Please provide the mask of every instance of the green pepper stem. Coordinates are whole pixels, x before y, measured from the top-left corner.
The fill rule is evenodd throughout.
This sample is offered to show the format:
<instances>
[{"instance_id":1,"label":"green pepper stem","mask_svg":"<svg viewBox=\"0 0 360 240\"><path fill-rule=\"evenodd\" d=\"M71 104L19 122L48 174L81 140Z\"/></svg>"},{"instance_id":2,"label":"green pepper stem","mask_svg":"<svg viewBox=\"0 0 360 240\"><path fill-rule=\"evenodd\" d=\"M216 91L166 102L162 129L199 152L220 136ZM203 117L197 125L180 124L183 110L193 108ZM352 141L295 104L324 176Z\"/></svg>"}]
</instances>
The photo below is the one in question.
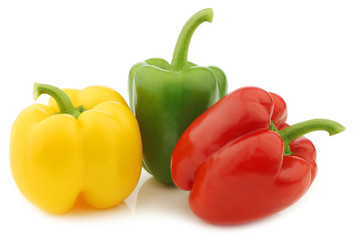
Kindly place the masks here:
<instances>
[{"instance_id":1,"label":"green pepper stem","mask_svg":"<svg viewBox=\"0 0 360 240\"><path fill-rule=\"evenodd\" d=\"M301 122L290 126L278 131L279 136L280 135L284 142L284 147L288 146L291 142L300 137L308 133L315 131L320 131L318 130L326 131L328 132L330 136L337 134L345 130L344 126L334 121L325 119L313 119L307 121Z\"/></svg>"},{"instance_id":2,"label":"green pepper stem","mask_svg":"<svg viewBox=\"0 0 360 240\"><path fill-rule=\"evenodd\" d=\"M210 8L204 9L196 13L185 23L177 40L171 64L171 69L175 71L180 71L185 68L187 61L188 54L188 50L190 43L191 38L194 32L198 26L202 23L206 21L208 22L212 22L213 16L213 10Z\"/></svg>"},{"instance_id":3,"label":"green pepper stem","mask_svg":"<svg viewBox=\"0 0 360 240\"><path fill-rule=\"evenodd\" d=\"M35 83L34 86L33 94L34 100L37 100L39 96L43 94L47 94L54 98L60 110L60 113L69 114L75 117L76 119L80 115L79 111L75 109L70 99L66 93L62 90L54 86L45 84Z\"/></svg>"}]
</instances>

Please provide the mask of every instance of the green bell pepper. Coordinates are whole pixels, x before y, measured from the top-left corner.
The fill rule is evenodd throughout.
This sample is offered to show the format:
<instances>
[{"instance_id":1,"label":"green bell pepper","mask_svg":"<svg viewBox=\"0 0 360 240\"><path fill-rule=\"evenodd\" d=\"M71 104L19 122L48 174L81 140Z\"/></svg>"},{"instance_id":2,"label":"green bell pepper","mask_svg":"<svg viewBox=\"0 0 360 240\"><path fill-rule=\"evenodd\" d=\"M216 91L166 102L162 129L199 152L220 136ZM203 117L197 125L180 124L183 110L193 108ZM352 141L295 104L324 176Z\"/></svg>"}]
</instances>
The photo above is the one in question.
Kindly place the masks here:
<instances>
[{"instance_id":1,"label":"green bell pepper","mask_svg":"<svg viewBox=\"0 0 360 240\"><path fill-rule=\"evenodd\" d=\"M204 9L193 15L185 24L178 38L174 52L171 64L162 59L154 58L135 64L131 69L129 75L129 86L130 106L138 121L141 131L143 146L143 167L160 182L166 184L173 184L170 169L170 164L172 152L178 140L187 127L196 118L226 94L227 90L227 81L224 72L220 69L214 66L206 67L201 67L187 61L188 49L192 35L197 27L202 23L206 21L211 22L213 17L213 13L212 9Z\"/></svg>"}]
</instances>

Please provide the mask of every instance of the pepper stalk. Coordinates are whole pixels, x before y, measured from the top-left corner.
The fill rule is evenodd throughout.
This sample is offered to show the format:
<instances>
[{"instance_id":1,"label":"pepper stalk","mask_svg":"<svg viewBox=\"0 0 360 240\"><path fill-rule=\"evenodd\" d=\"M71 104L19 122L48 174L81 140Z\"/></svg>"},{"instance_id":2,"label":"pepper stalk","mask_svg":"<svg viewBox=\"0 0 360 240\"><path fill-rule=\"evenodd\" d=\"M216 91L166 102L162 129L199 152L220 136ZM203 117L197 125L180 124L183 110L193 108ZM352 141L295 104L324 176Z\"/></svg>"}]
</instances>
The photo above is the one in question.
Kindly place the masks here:
<instances>
[{"instance_id":1,"label":"pepper stalk","mask_svg":"<svg viewBox=\"0 0 360 240\"><path fill-rule=\"evenodd\" d=\"M39 96L43 94L47 94L54 98L60 110L60 113L67 114L69 114L73 116L77 119L79 116L84 110L80 111L77 110L73 105L70 99L66 93L62 90L61 89L51 85L45 84L35 83L33 89L33 94L34 100L37 100Z\"/></svg>"},{"instance_id":2,"label":"pepper stalk","mask_svg":"<svg viewBox=\"0 0 360 240\"><path fill-rule=\"evenodd\" d=\"M346 128L342 125L334 121L326 119L312 119L289 126L277 132L280 136L284 142L284 155L290 155L292 154L290 150L289 144L296 139L308 133L316 131L324 131L328 132L330 136L343 132ZM273 123L271 127L274 127Z\"/></svg>"},{"instance_id":3,"label":"pepper stalk","mask_svg":"<svg viewBox=\"0 0 360 240\"><path fill-rule=\"evenodd\" d=\"M171 64L171 69L174 71L180 71L184 69L187 63L188 49L190 44L191 38L194 32L199 25L206 21L211 23L213 18L213 10L210 8L204 9L196 13L186 22L181 31L176 44Z\"/></svg>"}]
</instances>

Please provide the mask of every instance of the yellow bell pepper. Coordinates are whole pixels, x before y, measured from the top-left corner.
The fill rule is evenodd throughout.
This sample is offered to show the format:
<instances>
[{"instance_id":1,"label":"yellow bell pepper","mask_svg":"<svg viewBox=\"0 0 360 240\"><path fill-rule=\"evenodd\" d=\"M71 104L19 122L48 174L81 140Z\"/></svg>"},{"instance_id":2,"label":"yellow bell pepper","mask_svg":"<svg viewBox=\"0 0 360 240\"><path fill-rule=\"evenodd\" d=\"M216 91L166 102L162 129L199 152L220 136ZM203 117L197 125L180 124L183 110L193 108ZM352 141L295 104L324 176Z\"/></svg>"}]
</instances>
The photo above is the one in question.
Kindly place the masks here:
<instances>
[{"instance_id":1,"label":"yellow bell pepper","mask_svg":"<svg viewBox=\"0 0 360 240\"><path fill-rule=\"evenodd\" d=\"M91 206L97 208L107 208L118 205L133 191L137 184L140 176L142 165L142 148L141 137L137 121L122 96L110 88L98 86L94 86L79 90L70 89L64 90L45 84L34 84L34 96L35 100L43 93L51 95L49 106L39 104L33 104L21 112L15 121L12 129L10 143L10 160L13 177L22 194L31 202L48 213L59 214L65 213L71 209L77 201L84 200Z\"/></svg>"}]
</instances>

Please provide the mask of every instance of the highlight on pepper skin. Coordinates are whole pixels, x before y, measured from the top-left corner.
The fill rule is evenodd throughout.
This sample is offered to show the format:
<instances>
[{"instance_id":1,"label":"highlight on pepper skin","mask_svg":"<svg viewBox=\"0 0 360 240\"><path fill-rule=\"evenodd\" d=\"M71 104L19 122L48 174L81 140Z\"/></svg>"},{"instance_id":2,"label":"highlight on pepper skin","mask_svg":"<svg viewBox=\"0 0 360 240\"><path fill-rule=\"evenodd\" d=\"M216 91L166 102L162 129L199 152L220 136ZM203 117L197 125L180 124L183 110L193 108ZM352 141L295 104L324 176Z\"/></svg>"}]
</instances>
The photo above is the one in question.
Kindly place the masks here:
<instances>
[{"instance_id":1,"label":"highlight on pepper skin","mask_svg":"<svg viewBox=\"0 0 360 240\"><path fill-rule=\"evenodd\" d=\"M90 206L97 208L109 208L117 205L130 195L138 183L142 167L142 149L140 132L137 121L122 96L111 88L100 86L91 86L82 90L68 89L62 90L54 86L43 84L34 84L34 98L36 99L42 94L47 94L51 96L48 106L40 104L33 104L21 112L13 124L10 142L10 160L12 173L16 183L22 194L32 203L48 213L57 214L62 214L71 210L78 200L83 200Z\"/></svg>"}]
</instances>

